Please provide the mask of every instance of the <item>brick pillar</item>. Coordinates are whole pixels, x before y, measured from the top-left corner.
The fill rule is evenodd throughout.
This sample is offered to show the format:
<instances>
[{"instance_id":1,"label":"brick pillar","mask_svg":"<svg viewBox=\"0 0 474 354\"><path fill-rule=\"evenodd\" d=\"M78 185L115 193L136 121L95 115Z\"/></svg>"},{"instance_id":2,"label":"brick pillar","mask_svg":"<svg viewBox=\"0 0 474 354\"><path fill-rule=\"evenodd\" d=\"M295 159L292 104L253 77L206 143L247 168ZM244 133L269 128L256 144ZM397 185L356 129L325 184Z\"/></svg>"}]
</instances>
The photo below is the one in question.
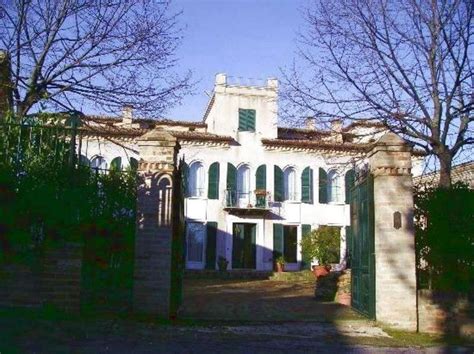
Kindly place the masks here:
<instances>
[{"instance_id":1,"label":"brick pillar","mask_svg":"<svg viewBox=\"0 0 474 354\"><path fill-rule=\"evenodd\" d=\"M416 301L416 285L413 213L413 198L411 168L411 148L399 137L392 133L387 133L377 143L369 155L370 170L374 177L374 228L375 236L376 320L401 329L412 330L417 330Z\"/></svg>"},{"instance_id":2,"label":"brick pillar","mask_svg":"<svg viewBox=\"0 0 474 354\"><path fill-rule=\"evenodd\" d=\"M137 195L137 220L135 250L134 290L134 311L168 318L170 314L171 266L172 228L171 221L173 172L176 167L176 160L178 145L175 138L163 130L156 129L140 137L138 143L140 158L138 174L139 180Z\"/></svg>"}]
</instances>

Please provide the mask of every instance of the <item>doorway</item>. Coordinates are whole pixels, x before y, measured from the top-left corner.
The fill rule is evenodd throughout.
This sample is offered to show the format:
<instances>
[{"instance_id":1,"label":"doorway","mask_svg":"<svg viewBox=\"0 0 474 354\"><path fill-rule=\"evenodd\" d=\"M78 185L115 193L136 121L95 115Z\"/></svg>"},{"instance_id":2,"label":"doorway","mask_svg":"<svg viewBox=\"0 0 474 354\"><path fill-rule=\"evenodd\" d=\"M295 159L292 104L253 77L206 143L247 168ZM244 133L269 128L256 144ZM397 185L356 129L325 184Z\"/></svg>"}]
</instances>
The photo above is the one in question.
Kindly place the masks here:
<instances>
[{"instance_id":1,"label":"doorway","mask_svg":"<svg viewBox=\"0 0 474 354\"><path fill-rule=\"evenodd\" d=\"M232 269L256 269L256 224L244 223L233 223L233 234L232 257Z\"/></svg>"}]
</instances>

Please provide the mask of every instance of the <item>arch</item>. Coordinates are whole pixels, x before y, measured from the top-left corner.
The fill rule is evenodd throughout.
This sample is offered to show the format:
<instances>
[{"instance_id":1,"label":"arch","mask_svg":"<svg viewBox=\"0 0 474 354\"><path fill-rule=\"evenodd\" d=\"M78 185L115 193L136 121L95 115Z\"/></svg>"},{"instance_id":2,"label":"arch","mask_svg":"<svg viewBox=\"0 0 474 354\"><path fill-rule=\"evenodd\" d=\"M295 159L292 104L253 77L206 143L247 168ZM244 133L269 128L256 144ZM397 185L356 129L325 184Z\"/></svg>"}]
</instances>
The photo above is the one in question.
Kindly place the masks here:
<instances>
[{"instance_id":1,"label":"arch","mask_svg":"<svg viewBox=\"0 0 474 354\"><path fill-rule=\"evenodd\" d=\"M158 179L157 183L158 201L158 226L166 226L170 225L171 221L172 199L172 179L170 175L166 174L162 174Z\"/></svg>"},{"instance_id":2,"label":"arch","mask_svg":"<svg viewBox=\"0 0 474 354\"><path fill-rule=\"evenodd\" d=\"M247 164L240 164L240 165L237 169L237 190L239 195L248 195L250 192L250 166Z\"/></svg>"},{"instance_id":3,"label":"arch","mask_svg":"<svg viewBox=\"0 0 474 354\"><path fill-rule=\"evenodd\" d=\"M201 161L194 161L189 165L188 184L188 197L203 197L205 188L205 175L204 166Z\"/></svg>"}]
</instances>

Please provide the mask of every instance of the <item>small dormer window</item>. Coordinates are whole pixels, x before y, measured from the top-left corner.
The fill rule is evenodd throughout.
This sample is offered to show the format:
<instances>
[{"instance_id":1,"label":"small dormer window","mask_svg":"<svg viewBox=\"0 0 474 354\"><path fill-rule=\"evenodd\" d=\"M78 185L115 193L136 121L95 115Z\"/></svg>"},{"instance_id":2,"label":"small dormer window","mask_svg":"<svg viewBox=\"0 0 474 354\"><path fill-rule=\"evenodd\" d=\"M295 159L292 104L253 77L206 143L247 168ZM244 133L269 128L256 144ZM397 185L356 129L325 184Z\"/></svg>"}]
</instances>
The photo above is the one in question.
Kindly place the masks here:
<instances>
[{"instance_id":1,"label":"small dormer window","mask_svg":"<svg viewBox=\"0 0 474 354\"><path fill-rule=\"evenodd\" d=\"M254 132L255 130L255 123L256 111L253 109L239 109L239 131L249 131Z\"/></svg>"}]
</instances>

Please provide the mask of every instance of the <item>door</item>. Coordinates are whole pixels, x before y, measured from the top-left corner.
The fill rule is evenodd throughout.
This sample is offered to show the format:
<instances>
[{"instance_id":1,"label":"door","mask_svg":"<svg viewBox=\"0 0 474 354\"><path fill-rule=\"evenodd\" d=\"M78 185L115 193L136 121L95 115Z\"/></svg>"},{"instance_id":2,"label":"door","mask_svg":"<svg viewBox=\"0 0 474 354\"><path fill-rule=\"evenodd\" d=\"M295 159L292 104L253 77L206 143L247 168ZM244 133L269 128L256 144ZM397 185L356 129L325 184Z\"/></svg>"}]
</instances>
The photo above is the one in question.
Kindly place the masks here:
<instances>
[{"instance_id":1,"label":"door","mask_svg":"<svg viewBox=\"0 0 474 354\"><path fill-rule=\"evenodd\" d=\"M232 257L232 269L256 269L256 224L240 223L233 223L233 234Z\"/></svg>"},{"instance_id":2,"label":"door","mask_svg":"<svg viewBox=\"0 0 474 354\"><path fill-rule=\"evenodd\" d=\"M203 269L205 261L204 256L205 231L206 231L204 224L200 223L192 222L188 222L186 229L186 265L188 269Z\"/></svg>"},{"instance_id":3,"label":"door","mask_svg":"<svg viewBox=\"0 0 474 354\"><path fill-rule=\"evenodd\" d=\"M374 213L373 196L373 181L370 175L354 186L351 195L351 231L350 229L351 241L350 254L352 270L351 275L352 307L363 314L370 318L375 319L375 266L373 217Z\"/></svg>"}]
</instances>

